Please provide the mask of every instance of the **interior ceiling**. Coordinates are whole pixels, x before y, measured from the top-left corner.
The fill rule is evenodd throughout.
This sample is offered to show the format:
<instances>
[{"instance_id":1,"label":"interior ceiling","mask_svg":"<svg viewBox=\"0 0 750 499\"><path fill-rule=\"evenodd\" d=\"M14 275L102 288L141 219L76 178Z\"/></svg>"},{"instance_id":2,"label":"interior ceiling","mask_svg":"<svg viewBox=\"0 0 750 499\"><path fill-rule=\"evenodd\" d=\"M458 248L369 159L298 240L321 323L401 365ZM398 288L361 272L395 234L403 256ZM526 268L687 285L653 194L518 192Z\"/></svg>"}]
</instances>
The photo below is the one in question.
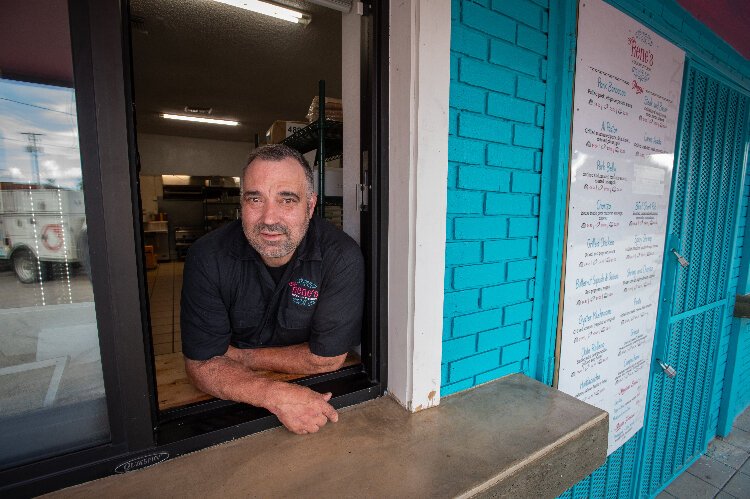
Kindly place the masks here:
<instances>
[{"instance_id":1,"label":"interior ceiling","mask_svg":"<svg viewBox=\"0 0 750 499\"><path fill-rule=\"evenodd\" d=\"M318 80L326 79L326 96L341 98L341 13L301 1L291 0L282 3L310 14L313 20L307 26L291 23L209 0L131 0L133 60L137 132L234 141L253 142L256 132L264 139L266 131L275 120L304 120L312 99L318 92ZM178 122L161 118L160 114L166 112L185 114L185 106L213 109L210 117L238 120L241 125L234 127Z\"/></svg>"}]
</instances>

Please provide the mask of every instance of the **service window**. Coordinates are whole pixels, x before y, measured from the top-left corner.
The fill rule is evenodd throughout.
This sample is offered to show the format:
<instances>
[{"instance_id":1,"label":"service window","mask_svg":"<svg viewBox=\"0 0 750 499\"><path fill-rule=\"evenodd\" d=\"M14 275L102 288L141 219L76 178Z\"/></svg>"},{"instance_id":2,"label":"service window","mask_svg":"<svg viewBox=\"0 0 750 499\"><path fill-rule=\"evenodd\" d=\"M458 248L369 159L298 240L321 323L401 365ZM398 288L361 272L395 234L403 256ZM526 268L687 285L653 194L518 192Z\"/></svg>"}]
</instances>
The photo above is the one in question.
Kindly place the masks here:
<instances>
[{"instance_id":1,"label":"service window","mask_svg":"<svg viewBox=\"0 0 750 499\"><path fill-rule=\"evenodd\" d=\"M367 25L355 10L346 13L309 2L285 2L291 11L275 11L271 15L241 8L228 1L170 2L159 0L133 0L130 5L135 116L147 295L150 312L150 340L153 356L158 410L163 423L227 405L196 389L188 380L183 359L180 324L180 303L185 255L201 236L240 219L240 176L248 154L260 145L284 142L302 153L314 169L315 189L318 194L318 214L360 242L364 206L362 168L361 123L369 108L360 104L368 88L363 81L362 61L366 56ZM372 341L368 338L362 347L352 348L340 372L316 377L268 372L268 377L301 383L332 382L348 375L373 380L377 375L360 361L363 356L373 363ZM363 245L366 259L372 260L367 245ZM319 120L322 101L325 120ZM322 124L324 141L319 141ZM361 383L351 390L363 390Z\"/></svg>"}]
</instances>

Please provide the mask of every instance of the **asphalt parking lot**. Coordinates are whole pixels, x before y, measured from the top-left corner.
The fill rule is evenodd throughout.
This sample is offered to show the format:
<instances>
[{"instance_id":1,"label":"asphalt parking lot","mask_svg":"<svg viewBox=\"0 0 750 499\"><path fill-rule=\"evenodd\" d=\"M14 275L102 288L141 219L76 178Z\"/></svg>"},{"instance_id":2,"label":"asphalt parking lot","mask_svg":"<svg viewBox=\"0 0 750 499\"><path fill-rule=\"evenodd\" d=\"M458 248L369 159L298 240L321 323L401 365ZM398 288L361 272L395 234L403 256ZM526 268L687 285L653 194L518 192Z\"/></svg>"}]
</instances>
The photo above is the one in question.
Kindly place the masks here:
<instances>
[{"instance_id":1,"label":"asphalt parking lot","mask_svg":"<svg viewBox=\"0 0 750 499\"><path fill-rule=\"evenodd\" d=\"M41 282L26 284L21 283L7 266L0 267L0 309L27 307L73 303L89 302L94 300L92 287L88 277L80 268L71 265L68 269L62 266L53 272L51 278Z\"/></svg>"},{"instance_id":2,"label":"asphalt parking lot","mask_svg":"<svg viewBox=\"0 0 750 499\"><path fill-rule=\"evenodd\" d=\"M76 268L67 268L60 266L42 282L22 284L9 268L0 268L0 372L0 419L17 416L45 408L104 397L104 391L92 287L87 275Z\"/></svg>"}]
</instances>

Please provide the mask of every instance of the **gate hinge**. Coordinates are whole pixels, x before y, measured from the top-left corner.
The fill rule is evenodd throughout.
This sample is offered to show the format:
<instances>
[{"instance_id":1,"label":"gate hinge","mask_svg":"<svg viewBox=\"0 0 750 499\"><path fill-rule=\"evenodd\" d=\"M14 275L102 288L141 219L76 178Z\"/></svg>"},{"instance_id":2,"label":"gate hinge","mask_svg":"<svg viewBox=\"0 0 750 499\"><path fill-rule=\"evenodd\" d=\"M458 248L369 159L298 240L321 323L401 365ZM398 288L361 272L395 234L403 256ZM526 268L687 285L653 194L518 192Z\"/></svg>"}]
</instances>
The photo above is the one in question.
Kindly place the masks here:
<instances>
[{"instance_id":1,"label":"gate hinge","mask_svg":"<svg viewBox=\"0 0 750 499\"><path fill-rule=\"evenodd\" d=\"M671 379L672 379L676 378L677 374L677 372L675 368L660 359L657 359L657 362L665 374Z\"/></svg>"},{"instance_id":2,"label":"gate hinge","mask_svg":"<svg viewBox=\"0 0 750 499\"><path fill-rule=\"evenodd\" d=\"M689 265L689 261L675 249L673 247L670 251L672 252L677 259L678 263L684 268L687 268Z\"/></svg>"}]
</instances>

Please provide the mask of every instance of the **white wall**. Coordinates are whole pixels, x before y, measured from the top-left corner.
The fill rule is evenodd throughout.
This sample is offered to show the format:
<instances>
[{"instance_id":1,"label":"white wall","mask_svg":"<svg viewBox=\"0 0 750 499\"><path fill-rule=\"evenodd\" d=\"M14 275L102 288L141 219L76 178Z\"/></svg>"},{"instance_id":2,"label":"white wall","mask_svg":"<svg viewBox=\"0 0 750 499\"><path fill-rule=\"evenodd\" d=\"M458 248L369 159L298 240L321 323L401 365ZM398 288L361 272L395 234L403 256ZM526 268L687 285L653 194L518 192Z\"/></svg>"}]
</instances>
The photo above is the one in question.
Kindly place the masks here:
<instances>
[{"instance_id":1,"label":"white wall","mask_svg":"<svg viewBox=\"0 0 750 499\"><path fill-rule=\"evenodd\" d=\"M146 175L176 174L202 176L239 176L249 153L253 150L254 145L250 143L201 139L185 137L138 133L137 139L141 163L141 174Z\"/></svg>"},{"instance_id":2,"label":"white wall","mask_svg":"<svg viewBox=\"0 0 750 499\"><path fill-rule=\"evenodd\" d=\"M417 411L439 403L441 375L443 294L447 176L448 115L450 70L450 2L431 2L427 0L404 0L390 3L389 169L388 298L388 392L410 411Z\"/></svg>"}]
</instances>

